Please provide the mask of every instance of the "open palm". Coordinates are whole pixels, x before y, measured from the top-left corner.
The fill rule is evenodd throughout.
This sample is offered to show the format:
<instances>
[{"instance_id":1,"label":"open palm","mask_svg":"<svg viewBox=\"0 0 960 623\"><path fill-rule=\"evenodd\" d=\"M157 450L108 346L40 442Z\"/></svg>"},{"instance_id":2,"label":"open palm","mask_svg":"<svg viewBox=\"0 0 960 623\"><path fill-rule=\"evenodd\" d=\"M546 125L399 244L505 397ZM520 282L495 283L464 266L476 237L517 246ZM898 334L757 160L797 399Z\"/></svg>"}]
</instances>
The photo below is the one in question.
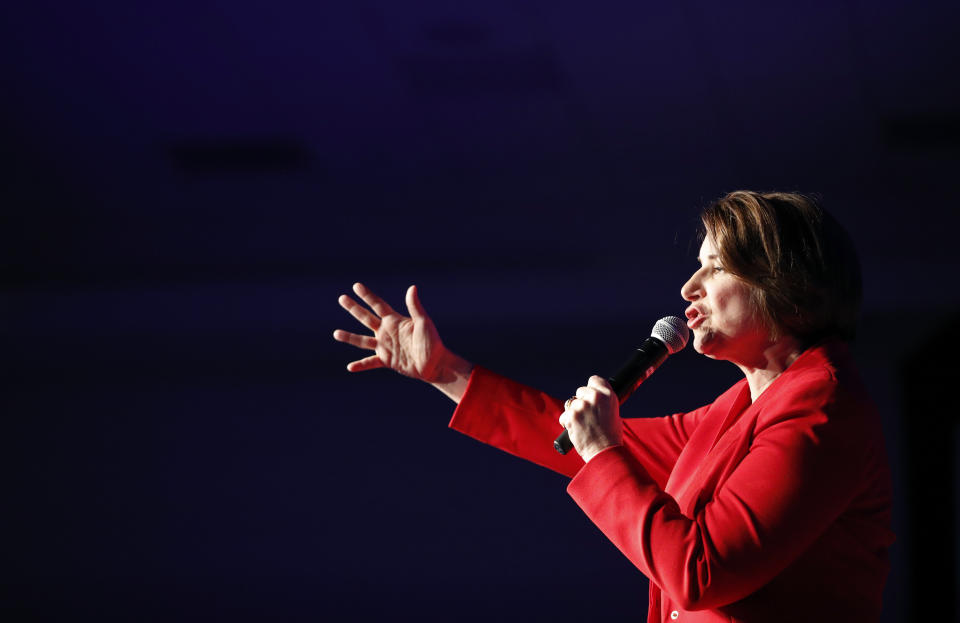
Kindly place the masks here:
<instances>
[{"instance_id":1,"label":"open palm","mask_svg":"<svg viewBox=\"0 0 960 623\"><path fill-rule=\"evenodd\" d=\"M438 380L441 373L439 368L444 356L445 349L434 324L425 311L419 299L416 286L409 286L406 295L406 303L410 316L405 316L397 312L382 299L360 283L355 283L353 289L357 296L371 308L372 312L348 295L342 295L339 299L339 304L374 334L361 335L338 329L334 333L334 339L364 349L373 350L375 354L348 363L347 370L357 372L384 367L392 369L404 375L431 383Z\"/></svg>"}]
</instances>

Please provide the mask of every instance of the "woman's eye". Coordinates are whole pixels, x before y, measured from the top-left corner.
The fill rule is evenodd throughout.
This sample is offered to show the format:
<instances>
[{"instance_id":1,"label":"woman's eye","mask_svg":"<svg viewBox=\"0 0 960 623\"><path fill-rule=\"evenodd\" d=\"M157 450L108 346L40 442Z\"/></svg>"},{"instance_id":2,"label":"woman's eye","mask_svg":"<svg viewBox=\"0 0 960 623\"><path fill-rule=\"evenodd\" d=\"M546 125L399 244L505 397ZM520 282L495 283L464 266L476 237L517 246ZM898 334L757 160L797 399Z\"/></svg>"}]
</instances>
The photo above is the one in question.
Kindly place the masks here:
<instances>
[{"instance_id":1,"label":"woman's eye","mask_svg":"<svg viewBox=\"0 0 960 623\"><path fill-rule=\"evenodd\" d=\"M720 266L715 266L712 268L712 272L716 273L724 271L722 270L724 269Z\"/></svg>"}]
</instances>

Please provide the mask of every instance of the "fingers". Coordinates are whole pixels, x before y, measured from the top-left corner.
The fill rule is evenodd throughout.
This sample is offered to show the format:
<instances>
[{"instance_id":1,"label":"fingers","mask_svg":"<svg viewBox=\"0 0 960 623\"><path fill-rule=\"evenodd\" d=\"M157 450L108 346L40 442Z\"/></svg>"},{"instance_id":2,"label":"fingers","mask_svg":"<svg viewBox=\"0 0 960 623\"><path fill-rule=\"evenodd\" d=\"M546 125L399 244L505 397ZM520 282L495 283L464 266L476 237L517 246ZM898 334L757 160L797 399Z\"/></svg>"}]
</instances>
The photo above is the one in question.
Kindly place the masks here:
<instances>
[{"instance_id":1,"label":"fingers","mask_svg":"<svg viewBox=\"0 0 960 623\"><path fill-rule=\"evenodd\" d=\"M612 388L607 380L600 376L594 375L589 378L588 381L587 386L596 390L600 393L612 393Z\"/></svg>"},{"instance_id":2,"label":"fingers","mask_svg":"<svg viewBox=\"0 0 960 623\"><path fill-rule=\"evenodd\" d=\"M424 308L419 298L419 294L417 286L411 284L406 293L406 305L411 317L415 319L430 319Z\"/></svg>"},{"instance_id":3,"label":"fingers","mask_svg":"<svg viewBox=\"0 0 960 623\"><path fill-rule=\"evenodd\" d=\"M376 338L369 336L364 336L337 329L334 331L333 336L335 340L353 345L354 346L365 349L375 350L377 345Z\"/></svg>"},{"instance_id":4,"label":"fingers","mask_svg":"<svg viewBox=\"0 0 960 623\"><path fill-rule=\"evenodd\" d=\"M564 402L564 409L560 416L559 421L561 425L566 429L576 420L582 418L586 408L592 406L592 394L593 390L585 387L580 387L577 391L576 395L569 398Z\"/></svg>"},{"instance_id":5,"label":"fingers","mask_svg":"<svg viewBox=\"0 0 960 623\"><path fill-rule=\"evenodd\" d=\"M575 395L567 399L564 403L564 412L582 410L586 406L596 403L597 391L589 387L583 386L578 388Z\"/></svg>"},{"instance_id":6,"label":"fingers","mask_svg":"<svg viewBox=\"0 0 960 623\"><path fill-rule=\"evenodd\" d=\"M586 403L591 405L596 403L597 399L597 390L591 387L584 386L577 389L575 397Z\"/></svg>"},{"instance_id":7,"label":"fingers","mask_svg":"<svg viewBox=\"0 0 960 623\"><path fill-rule=\"evenodd\" d=\"M354 283L353 290L357 294L380 318L395 313L391 306L361 283Z\"/></svg>"},{"instance_id":8,"label":"fingers","mask_svg":"<svg viewBox=\"0 0 960 623\"><path fill-rule=\"evenodd\" d=\"M578 388L574 396L567 399L564 403L564 413L582 411L586 407L591 407L597 404L600 395L607 395L613 392L607 380L595 375L590 378L586 386L582 386Z\"/></svg>"},{"instance_id":9,"label":"fingers","mask_svg":"<svg viewBox=\"0 0 960 623\"><path fill-rule=\"evenodd\" d=\"M379 329L381 322L379 318L347 295L341 295L338 300L340 305L362 324L372 331Z\"/></svg>"},{"instance_id":10,"label":"fingers","mask_svg":"<svg viewBox=\"0 0 960 623\"><path fill-rule=\"evenodd\" d=\"M374 355L358 360L352 362L347 365L347 370L351 372L359 372L384 367L384 364L377 355Z\"/></svg>"}]
</instances>

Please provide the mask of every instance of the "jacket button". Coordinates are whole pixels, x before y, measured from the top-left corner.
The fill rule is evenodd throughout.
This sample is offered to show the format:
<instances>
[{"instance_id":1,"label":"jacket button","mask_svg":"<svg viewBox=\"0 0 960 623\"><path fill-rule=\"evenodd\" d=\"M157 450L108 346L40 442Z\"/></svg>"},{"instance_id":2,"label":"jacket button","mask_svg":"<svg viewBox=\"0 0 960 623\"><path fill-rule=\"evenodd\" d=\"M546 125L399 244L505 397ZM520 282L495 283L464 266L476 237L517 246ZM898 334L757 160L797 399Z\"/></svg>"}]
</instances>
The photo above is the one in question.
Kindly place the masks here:
<instances>
[{"instance_id":1,"label":"jacket button","mask_svg":"<svg viewBox=\"0 0 960 623\"><path fill-rule=\"evenodd\" d=\"M677 620L679 617L679 612L676 610L675 610L670 613L670 618L673 620Z\"/></svg>"}]
</instances>

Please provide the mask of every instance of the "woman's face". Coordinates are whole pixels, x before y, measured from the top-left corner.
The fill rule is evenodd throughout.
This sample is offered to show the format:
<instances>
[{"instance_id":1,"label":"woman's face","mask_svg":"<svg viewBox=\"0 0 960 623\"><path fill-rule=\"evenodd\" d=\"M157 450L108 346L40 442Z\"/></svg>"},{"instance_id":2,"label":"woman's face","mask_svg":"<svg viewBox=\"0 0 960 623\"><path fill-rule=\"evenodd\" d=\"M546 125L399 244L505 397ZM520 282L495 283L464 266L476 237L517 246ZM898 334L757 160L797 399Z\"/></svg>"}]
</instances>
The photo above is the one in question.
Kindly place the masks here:
<instances>
[{"instance_id":1,"label":"woman's face","mask_svg":"<svg viewBox=\"0 0 960 623\"><path fill-rule=\"evenodd\" d=\"M700 249L699 256L700 267L681 288L681 296L691 303L686 311L687 323L694 335L694 349L709 357L750 365L769 343L769 332L751 302L751 287L725 270L721 263L713 240L707 235Z\"/></svg>"}]
</instances>

